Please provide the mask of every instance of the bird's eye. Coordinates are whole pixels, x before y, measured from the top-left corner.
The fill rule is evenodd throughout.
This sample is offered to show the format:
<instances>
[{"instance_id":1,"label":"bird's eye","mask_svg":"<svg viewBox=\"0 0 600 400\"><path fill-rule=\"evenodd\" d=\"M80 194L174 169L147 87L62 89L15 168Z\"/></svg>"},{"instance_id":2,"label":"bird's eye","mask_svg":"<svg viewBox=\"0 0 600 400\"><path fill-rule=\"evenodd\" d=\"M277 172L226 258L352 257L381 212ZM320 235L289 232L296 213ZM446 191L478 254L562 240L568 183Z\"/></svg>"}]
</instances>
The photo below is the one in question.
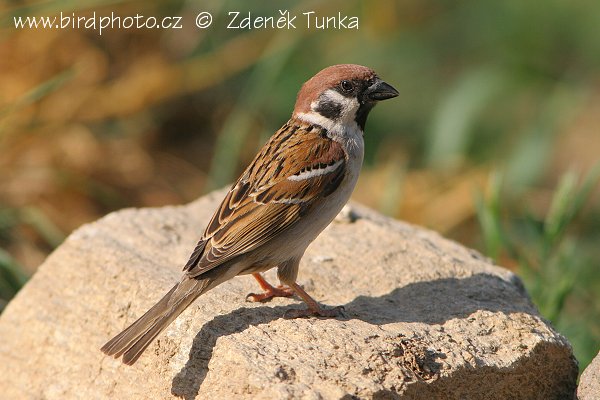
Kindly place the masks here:
<instances>
[{"instance_id":1,"label":"bird's eye","mask_svg":"<svg viewBox=\"0 0 600 400\"><path fill-rule=\"evenodd\" d=\"M340 87L346 92L350 92L354 89L354 85L349 81L348 80L344 80L340 83Z\"/></svg>"}]
</instances>

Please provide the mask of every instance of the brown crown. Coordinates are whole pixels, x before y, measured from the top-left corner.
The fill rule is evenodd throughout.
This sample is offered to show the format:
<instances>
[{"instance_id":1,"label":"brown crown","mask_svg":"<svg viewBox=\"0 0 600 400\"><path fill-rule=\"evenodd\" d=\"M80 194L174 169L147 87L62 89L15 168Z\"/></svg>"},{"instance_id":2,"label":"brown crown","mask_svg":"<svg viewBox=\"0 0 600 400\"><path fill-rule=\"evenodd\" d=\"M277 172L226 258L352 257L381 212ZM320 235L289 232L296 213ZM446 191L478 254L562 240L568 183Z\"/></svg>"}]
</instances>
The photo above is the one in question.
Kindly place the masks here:
<instances>
[{"instance_id":1,"label":"brown crown","mask_svg":"<svg viewBox=\"0 0 600 400\"><path fill-rule=\"evenodd\" d=\"M340 64L325 68L304 83L298 94L296 104L294 110L294 114L301 113L305 113L310 111L310 104L320 96L323 91L330 89L336 86L343 80L368 80L377 76L372 69L364 66L353 64Z\"/></svg>"}]
</instances>

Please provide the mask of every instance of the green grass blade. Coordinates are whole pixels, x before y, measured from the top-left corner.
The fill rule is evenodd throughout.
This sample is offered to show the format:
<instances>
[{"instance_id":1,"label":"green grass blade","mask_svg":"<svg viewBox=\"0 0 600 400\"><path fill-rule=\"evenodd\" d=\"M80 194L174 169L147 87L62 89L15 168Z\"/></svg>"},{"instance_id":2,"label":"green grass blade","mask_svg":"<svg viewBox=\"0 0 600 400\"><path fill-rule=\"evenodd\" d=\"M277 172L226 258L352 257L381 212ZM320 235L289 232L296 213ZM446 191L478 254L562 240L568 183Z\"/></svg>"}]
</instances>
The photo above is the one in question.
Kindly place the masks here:
<instances>
[{"instance_id":1,"label":"green grass blade","mask_svg":"<svg viewBox=\"0 0 600 400\"><path fill-rule=\"evenodd\" d=\"M433 119L433 124L429 132L428 148L426 158L428 164L440 168L451 167L459 159L463 157L474 133L473 126L484 109L506 84L504 77L500 72L489 69L478 69L469 71L459 80L439 107Z\"/></svg>"}]
</instances>

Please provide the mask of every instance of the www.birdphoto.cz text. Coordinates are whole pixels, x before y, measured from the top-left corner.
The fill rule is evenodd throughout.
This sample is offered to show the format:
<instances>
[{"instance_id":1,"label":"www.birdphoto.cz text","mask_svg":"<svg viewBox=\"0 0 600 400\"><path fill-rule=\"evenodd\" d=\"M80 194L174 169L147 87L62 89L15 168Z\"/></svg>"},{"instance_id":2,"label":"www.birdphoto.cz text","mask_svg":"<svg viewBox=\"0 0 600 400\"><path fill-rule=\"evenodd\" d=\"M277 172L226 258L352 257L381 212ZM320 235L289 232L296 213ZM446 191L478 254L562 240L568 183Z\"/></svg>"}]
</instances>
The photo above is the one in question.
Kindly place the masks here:
<instances>
[{"instance_id":1,"label":"www.birdphoto.cz text","mask_svg":"<svg viewBox=\"0 0 600 400\"><path fill-rule=\"evenodd\" d=\"M143 15L138 13L134 16L125 16L116 14L112 12L108 15L100 15L95 12L85 15L79 15L74 12L70 13L62 13L52 16L13 16L14 28L19 29L38 29L42 30L63 29L81 29L96 30L100 36L108 30L133 29L182 29L188 24L192 24L188 17L176 16L163 16L159 17ZM314 29L325 30L329 29L342 30L359 30L359 18L355 16L349 16L339 11L334 15L323 15L313 11L306 11L296 14L292 13L288 10L279 10L275 15L256 15L251 12L229 11L224 15L224 21L217 24L222 28L240 30L270 29L277 30ZM205 11L200 11L195 16L193 24L199 29L206 29L215 26L212 13Z\"/></svg>"}]
</instances>

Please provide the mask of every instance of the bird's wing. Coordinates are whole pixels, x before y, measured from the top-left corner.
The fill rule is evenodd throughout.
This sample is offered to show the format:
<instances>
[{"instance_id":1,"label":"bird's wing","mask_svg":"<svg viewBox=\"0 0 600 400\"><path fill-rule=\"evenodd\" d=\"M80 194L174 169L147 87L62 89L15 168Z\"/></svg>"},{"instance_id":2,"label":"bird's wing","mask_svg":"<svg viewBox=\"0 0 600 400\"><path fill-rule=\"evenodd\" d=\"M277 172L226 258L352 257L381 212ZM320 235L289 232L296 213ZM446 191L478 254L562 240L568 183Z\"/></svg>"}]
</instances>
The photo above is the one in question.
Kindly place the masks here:
<instances>
[{"instance_id":1,"label":"bird's wing","mask_svg":"<svg viewBox=\"0 0 600 400\"><path fill-rule=\"evenodd\" d=\"M328 138L323 128L291 120L278 131L262 149L240 178L227 194L208 225L203 237L192 254L184 269L190 277L195 277L235 257L253 250L266 243L282 232L292 227L311 206L334 192L344 178L346 165L345 153L339 143Z\"/></svg>"}]
</instances>

